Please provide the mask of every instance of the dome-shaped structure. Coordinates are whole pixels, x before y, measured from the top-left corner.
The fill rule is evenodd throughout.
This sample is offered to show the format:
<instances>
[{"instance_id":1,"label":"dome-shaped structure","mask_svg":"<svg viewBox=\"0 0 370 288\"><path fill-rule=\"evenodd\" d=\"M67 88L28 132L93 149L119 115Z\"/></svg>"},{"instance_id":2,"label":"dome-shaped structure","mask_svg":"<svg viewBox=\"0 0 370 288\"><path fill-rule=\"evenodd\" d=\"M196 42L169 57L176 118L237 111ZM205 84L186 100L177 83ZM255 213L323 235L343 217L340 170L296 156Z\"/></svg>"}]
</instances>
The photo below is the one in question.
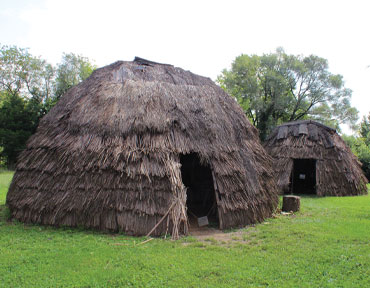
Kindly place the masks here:
<instances>
[{"instance_id":1,"label":"dome-shaped structure","mask_svg":"<svg viewBox=\"0 0 370 288\"><path fill-rule=\"evenodd\" d=\"M160 64L137 58L132 62L117 62L97 70L86 80L69 90L49 113L42 119L36 132L29 141L26 149L20 156L15 174L7 196L7 203L13 217L21 221L53 225L82 226L104 230L119 231L135 235L145 235L154 228L152 235L169 233L176 237L180 234L187 233L188 219L192 214L198 217L208 215L209 220L217 222L221 229L240 226L261 221L273 213L278 201L276 184L272 176L271 159L259 142L256 129L248 122L242 110L233 99L209 79L169 65Z\"/></svg>"},{"instance_id":2,"label":"dome-shaped structure","mask_svg":"<svg viewBox=\"0 0 370 288\"><path fill-rule=\"evenodd\" d=\"M334 196L357 195L366 194L367 190L366 186L367 180L361 169L361 164L334 129L317 122L309 120L301 121L289 122L276 127L264 144L265 149L274 159L274 169L277 176L278 187L281 193L307 194L316 194L320 196Z\"/></svg>"}]
</instances>

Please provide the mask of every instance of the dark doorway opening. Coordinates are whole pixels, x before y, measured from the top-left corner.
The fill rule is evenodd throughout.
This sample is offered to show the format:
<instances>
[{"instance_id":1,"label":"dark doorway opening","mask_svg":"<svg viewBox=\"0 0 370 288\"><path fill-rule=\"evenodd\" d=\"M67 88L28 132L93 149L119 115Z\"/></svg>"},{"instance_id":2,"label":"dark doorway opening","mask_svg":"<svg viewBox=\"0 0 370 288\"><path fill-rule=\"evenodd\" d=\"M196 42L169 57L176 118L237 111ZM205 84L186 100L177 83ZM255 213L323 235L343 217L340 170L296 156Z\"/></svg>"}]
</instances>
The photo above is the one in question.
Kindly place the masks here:
<instances>
[{"instance_id":1,"label":"dark doorway opening","mask_svg":"<svg viewBox=\"0 0 370 288\"><path fill-rule=\"evenodd\" d=\"M316 194L316 159L294 159L293 166L292 178L291 182L292 188L291 190L293 194Z\"/></svg>"},{"instance_id":2,"label":"dark doorway opening","mask_svg":"<svg viewBox=\"0 0 370 288\"><path fill-rule=\"evenodd\" d=\"M197 218L207 216L210 226L219 226L217 206L215 195L213 179L212 173L209 165L201 164L199 157L196 153L190 153L192 154L180 155L180 157L182 180L187 189L187 199L186 203L189 222L191 226L197 226Z\"/></svg>"}]
</instances>

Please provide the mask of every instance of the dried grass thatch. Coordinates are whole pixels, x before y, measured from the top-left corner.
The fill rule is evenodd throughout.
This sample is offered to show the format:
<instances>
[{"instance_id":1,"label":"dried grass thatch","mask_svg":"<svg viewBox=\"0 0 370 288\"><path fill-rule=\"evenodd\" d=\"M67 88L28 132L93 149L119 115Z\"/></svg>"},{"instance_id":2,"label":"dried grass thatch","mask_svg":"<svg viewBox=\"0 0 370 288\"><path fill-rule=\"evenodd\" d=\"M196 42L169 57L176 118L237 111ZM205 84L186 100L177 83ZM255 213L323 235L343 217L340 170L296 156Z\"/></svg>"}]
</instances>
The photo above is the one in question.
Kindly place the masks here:
<instances>
[{"instance_id":1,"label":"dried grass thatch","mask_svg":"<svg viewBox=\"0 0 370 288\"><path fill-rule=\"evenodd\" d=\"M242 110L233 99L209 79L172 66L147 61L139 58L132 62L117 62L97 70L85 81L69 90L52 110L41 121L36 134L31 137L26 149L19 158L15 175L7 196L7 202L13 217L21 221L51 225L81 226L110 231L121 231L134 235L145 235L162 219L164 219L151 235L172 234L174 238L187 233L186 190L182 182L179 158L181 154L196 153L202 162L211 167L216 193L220 229L240 226L261 221L272 214L277 205L277 193L276 184L272 176L271 159L259 142L256 129L248 122Z\"/></svg>"},{"instance_id":2,"label":"dried grass thatch","mask_svg":"<svg viewBox=\"0 0 370 288\"><path fill-rule=\"evenodd\" d=\"M361 169L361 164L356 157L346 145L342 139L336 132L336 130L314 121L308 120L304 121L289 122L277 127L266 141L264 145L265 149L274 159L274 167L278 180L278 187L281 193L289 193L291 188L291 181L293 165L293 159L316 159L316 194L320 196L334 196L357 195L366 194L367 190L366 186L367 180Z\"/></svg>"}]
</instances>

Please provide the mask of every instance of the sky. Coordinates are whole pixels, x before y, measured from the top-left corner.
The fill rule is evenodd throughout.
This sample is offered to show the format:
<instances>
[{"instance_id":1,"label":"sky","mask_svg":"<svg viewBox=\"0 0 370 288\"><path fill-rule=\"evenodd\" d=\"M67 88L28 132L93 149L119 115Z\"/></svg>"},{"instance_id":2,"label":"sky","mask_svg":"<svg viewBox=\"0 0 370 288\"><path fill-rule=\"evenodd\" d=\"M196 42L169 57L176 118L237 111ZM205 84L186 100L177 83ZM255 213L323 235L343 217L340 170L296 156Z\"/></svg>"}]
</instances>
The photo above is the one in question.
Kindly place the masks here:
<instances>
[{"instance_id":1,"label":"sky","mask_svg":"<svg viewBox=\"0 0 370 288\"><path fill-rule=\"evenodd\" d=\"M353 90L352 103L360 112L361 117L370 113L370 31L370 0L333 1L329 0L292 1L276 0L213 1L203 0L170 1L154 0L150 1L78 0L0 0L0 44L28 48L32 55L40 56L53 64L60 62L62 53L78 53L93 60L98 67L120 60L132 61L137 56L158 62L171 64L215 80L224 68L229 68L233 60L241 54L261 54L274 52L277 47L283 47L288 54L315 55L328 59L330 72L343 75L346 87Z\"/></svg>"}]
</instances>

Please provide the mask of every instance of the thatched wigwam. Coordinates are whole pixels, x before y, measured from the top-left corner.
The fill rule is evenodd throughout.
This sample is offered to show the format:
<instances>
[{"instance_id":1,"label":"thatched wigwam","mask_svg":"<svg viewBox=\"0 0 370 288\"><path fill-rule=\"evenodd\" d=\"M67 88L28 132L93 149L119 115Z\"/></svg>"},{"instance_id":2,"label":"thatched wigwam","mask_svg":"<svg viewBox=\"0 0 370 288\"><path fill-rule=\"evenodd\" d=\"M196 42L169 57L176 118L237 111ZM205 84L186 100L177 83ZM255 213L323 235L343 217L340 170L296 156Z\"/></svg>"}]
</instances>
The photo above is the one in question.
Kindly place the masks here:
<instances>
[{"instance_id":1,"label":"thatched wigwam","mask_svg":"<svg viewBox=\"0 0 370 288\"><path fill-rule=\"evenodd\" d=\"M314 121L308 120L304 121L289 122L277 127L264 144L265 149L274 159L274 165L275 172L278 178L278 187L281 193L306 194L316 194L320 196L334 196L357 195L366 194L367 190L366 186L367 180L361 169L361 164L334 129Z\"/></svg>"},{"instance_id":2,"label":"thatched wigwam","mask_svg":"<svg viewBox=\"0 0 370 288\"><path fill-rule=\"evenodd\" d=\"M209 79L169 65L160 64L137 58L132 62L117 62L97 70L85 81L69 90L52 110L41 121L36 134L32 136L25 151L20 155L15 175L7 196L7 203L13 217L21 221L51 225L83 226L102 230L119 231L135 235L146 235L156 226L151 235L172 234L175 238L188 232L189 215L206 216L218 223L221 229L240 226L261 221L272 214L277 205L277 187L272 175L271 159L258 141L257 131L247 120L242 110L233 99Z\"/></svg>"}]
</instances>

